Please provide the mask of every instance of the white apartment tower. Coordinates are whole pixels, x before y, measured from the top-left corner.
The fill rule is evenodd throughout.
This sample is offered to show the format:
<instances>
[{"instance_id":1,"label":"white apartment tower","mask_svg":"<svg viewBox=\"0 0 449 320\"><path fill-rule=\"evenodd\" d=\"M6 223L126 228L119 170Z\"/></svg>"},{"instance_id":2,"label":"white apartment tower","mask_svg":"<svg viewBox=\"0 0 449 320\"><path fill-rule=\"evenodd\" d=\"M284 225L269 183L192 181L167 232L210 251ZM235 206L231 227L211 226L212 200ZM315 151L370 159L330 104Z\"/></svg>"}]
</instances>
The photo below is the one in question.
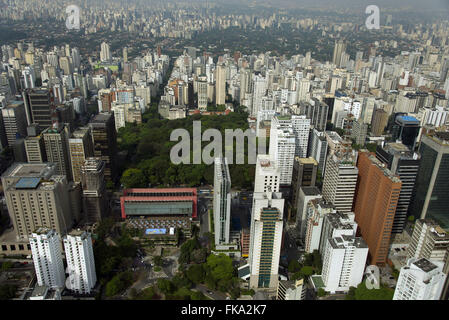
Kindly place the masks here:
<instances>
[{"instance_id":1,"label":"white apartment tower","mask_svg":"<svg viewBox=\"0 0 449 320\"><path fill-rule=\"evenodd\" d=\"M67 264L67 270L69 275L66 281L66 287L71 290L81 294L89 294L95 285L97 280L95 266L91 234L84 231L76 230L69 233L63 240Z\"/></svg>"},{"instance_id":2,"label":"white apartment tower","mask_svg":"<svg viewBox=\"0 0 449 320\"><path fill-rule=\"evenodd\" d=\"M336 154L330 154L327 160L325 170L322 193L325 200L332 203L335 207L337 211L344 212L350 212L352 209L353 202L358 176L358 169L355 164L356 163L353 156L340 156Z\"/></svg>"},{"instance_id":3,"label":"white apartment tower","mask_svg":"<svg viewBox=\"0 0 449 320\"><path fill-rule=\"evenodd\" d=\"M295 154L295 137L292 128L277 128L276 123L272 120L272 125L270 133L270 148L269 152L273 159L277 164L280 170L280 183L286 185L290 185L292 179L293 165Z\"/></svg>"},{"instance_id":4,"label":"white apartment tower","mask_svg":"<svg viewBox=\"0 0 449 320\"><path fill-rule=\"evenodd\" d=\"M281 246L283 226L283 220L284 200L281 193L273 193L269 191L265 193L254 192L253 207L251 222L250 243L249 257L250 283L250 288L268 288L272 289L277 288L278 282L278 274Z\"/></svg>"},{"instance_id":5,"label":"white apartment tower","mask_svg":"<svg viewBox=\"0 0 449 320\"><path fill-rule=\"evenodd\" d=\"M100 58L101 62L107 62L111 61L112 57L111 58L110 45L105 42L104 41L101 45Z\"/></svg>"},{"instance_id":6,"label":"white apartment tower","mask_svg":"<svg viewBox=\"0 0 449 320\"><path fill-rule=\"evenodd\" d=\"M36 273L38 285L40 286L44 285L53 288L63 288L65 279L64 267L62 258L60 237L55 230L43 227L39 227L30 237L30 243L34 265Z\"/></svg>"},{"instance_id":7,"label":"white apartment tower","mask_svg":"<svg viewBox=\"0 0 449 320\"><path fill-rule=\"evenodd\" d=\"M226 68L222 65L217 65L216 72L216 89L215 87L216 93L216 105L223 105L225 104L226 92Z\"/></svg>"},{"instance_id":8,"label":"white apartment tower","mask_svg":"<svg viewBox=\"0 0 449 320\"><path fill-rule=\"evenodd\" d=\"M280 171L275 161L271 160L270 155L257 155L257 159L255 175L255 182L254 191L255 193L260 192L264 193L270 190L273 192L279 192L280 175Z\"/></svg>"},{"instance_id":9,"label":"white apartment tower","mask_svg":"<svg viewBox=\"0 0 449 320\"><path fill-rule=\"evenodd\" d=\"M442 271L444 265L442 262L430 261L425 258L418 259L414 258L408 259L407 266L402 267L400 273L394 294L393 300L439 300L444 286L446 276Z\"/></svg>"},{"instance_id":10,"label":"white apartment tower","mask_svg":"<svg viewBox=\"0 0 449 320\"><path fill-rule=\"evenodd\" d=\"M215 158L214 187L214 211L215 243L217 247L223 244L228 244L230 241L230 230L231 208L231 178L230 176L227 158Z\"/></svg>"}]
</instances>

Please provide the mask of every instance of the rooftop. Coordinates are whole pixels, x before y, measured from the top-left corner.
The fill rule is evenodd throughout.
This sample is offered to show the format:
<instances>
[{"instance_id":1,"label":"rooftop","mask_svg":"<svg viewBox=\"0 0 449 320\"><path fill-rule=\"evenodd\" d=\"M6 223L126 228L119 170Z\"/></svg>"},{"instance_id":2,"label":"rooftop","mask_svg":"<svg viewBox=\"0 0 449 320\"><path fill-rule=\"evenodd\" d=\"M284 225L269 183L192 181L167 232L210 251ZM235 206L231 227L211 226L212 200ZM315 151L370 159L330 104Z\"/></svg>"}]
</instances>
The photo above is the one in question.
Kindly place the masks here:
<instances>
[{"instance_id":1,"label":"rooftop","mask_svg":"<svg viewBox=\"0 0 449 320\"><path fill-rule=\"evenodd\" d=\"M437 268L437 266L425 258L422 258L414 262L413 263L413 264L425 272L429 272Z\"/></svg>"}]
</instances>

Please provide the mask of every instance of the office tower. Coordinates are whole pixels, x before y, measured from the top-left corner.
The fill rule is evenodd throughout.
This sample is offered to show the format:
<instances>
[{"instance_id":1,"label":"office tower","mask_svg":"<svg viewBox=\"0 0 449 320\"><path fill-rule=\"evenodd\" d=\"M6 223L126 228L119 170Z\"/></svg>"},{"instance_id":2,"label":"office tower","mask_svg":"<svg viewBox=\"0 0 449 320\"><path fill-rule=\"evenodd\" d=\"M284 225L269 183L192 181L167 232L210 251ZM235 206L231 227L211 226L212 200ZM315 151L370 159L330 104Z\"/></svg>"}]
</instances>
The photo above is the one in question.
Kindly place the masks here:
<instances>
[{"instance_id":1,"label":"office tower","mask_svg":"<svg viewBox=\"0 0 449 320\"><path fill-rule=\"evenodd\" d=\"M277 164L280 170L280 184L285 185L291 185L293 166L293 162L295 154L295 149L296 145L295 140L295 136L291 128L283 128L278 126L274 118L271 123L270 138L270 144L269 153L272 158Z\"/></svg>"},{"instance_id":2,"label":"office tower","mask_svg":"<svg viewBox=\"0 0 449 320\"><path fill-rule=\"evenodd\" d=\"M341 40L336 41L333 53L333 64L337 66L337 68L340 68L342 65L342 57L344 56L346 48L346 45L343 40L339 39Z\"/></svg>"},{"instance_id":3,"label":"office tower","mask_svg":"<svg viewBox=\"0 0 449 320\"><path fill-rule=\"evenodd\" d=\"M326 128L329 106L323 102L322 102L315 98L311 98L310 103L306 102L300 104L301 114L306 116L309 119L311 119L311 126L319 131L324 131Z\"/></svg>"},{"instance_id":4,"label":"office tower","mask_svg":"<svg viewBox=\"0 0 449 320\"><path fill-rule=\"evenodd\" d=\"M64 75L71 75L73 72L73 68L71 63L69 57L60 57L59 61L60 67L60 68L63 72Z\"/></svg>"},{"instance_id":5,"label":"office tower","mask_svg":"<svg viewBox=\"0 0 449 320\"><path fill-rule=\"evenodd\" d=\"M322 191L324 199L334 205L337 211L344 212L348 212L352 211L353 202L358 176L359 170L356 165L357 156L353 153L351 154L336 153L329 155L326 164Z\"/></svg>"},{"instance_id":6,"label":"office tower","mask_svg":"<svg viewBox=\"0 0 449 320\"><path fill-rule=\"evenodd\" d=\"M46 155L44 139L41 133L39 126L36 124L32 124L27 127L27 131L28 135L25 139L25 146L27 158L27 163L42 163L47 162L47 157Z\"/></svg>"},{"instance_id":7,"label":"office tower","mask_svg":"<svg viewBox=\"0 0 449 320\"><path fill-rule=\"evenodd\" d=\"M27 114L27 123L29 124L34 123L38 124L41 128L47 128L53 125L53 123L57 121L56 107L54 103L54 99L53 90L45 88L38 89L28 89L23 92L24 101L26 114Z\"/></svg>"},{"instance_id":8,"label":"office tower","mask_svg":"<svg viewBox=\"0 0 449 320\"><path fill-rule=\"evenodd\" d=\"M70 159L68 149L68 128L63 124L55 123L55 125L44 130L42 134L44 141L47 158L48 162L52 162L57 164L57 174L66 176L69 181L72 177L70 163Z\"/></svg>"},{"instance_id":9,"label":"office tower","mask_svg":"<svg viewBox=\"0 0 449 320\"><path fill-rule=\"evenodd\" d=\"M307 157L308 143L310 130L310 126L311 120L303 116L292 115L291 120L292 128L295 135L296 145L295 152L295 156L299 156L299 157L303 158Z\"/></svg>"},{"instance_id":10,"label":"office tower","mask_svg":"<svg viewBox=\"0 0 449 320\"><path fill-rule=\"evenodd\" d=\"M216 69L216 82L215 86L216 94L216 105L223 105L225 104L226 94L226 70L225 66L221 65L218 65Z\"/></svg>"},{"instance_id":11,"label":"office tower","mask_svg":"<svg viewBox=\"0 0 449 320\"><path fill-rule=\"evenodd\" d=\"M230 236L231 202L231 178L230 176L227 158L215 158L214 173L214 208L215 244L218 249L223 245L230 243Z\"/></svg>"},{"instance_id":12,"label":"office tower","mask_svg":"<svg viewBox=\"0 0 449 320\"><path fill-rule=\"evenodd\" d=\"M318 199L322 198L320 191L317 187L301 187L299 193L296 203L292 203L293 209L292 207L292 212L294 212L295 216L290 218L295 220L294 228L301 238L304 239L305 237L307 225L307 211L308 205L311 200Z\"/></svg>"},{"instance_id":13,"label":"office tower","mask_svg":"<svg viewBox=\"0 0 449 320\"><path fill-rule=\"evenodd\" d=\"M32 254L37 280L39 286L47 286L51 288L64 288L65 276L63 260L61 249L61 240L59 235L56 231L49 228L39 227L30 235L30 243Z\"/></svg>"},{"instance_id":14,"label":"office tower","mask_svg":"<svg viewBox=\"0 0 449 320\"><path fill-rule=\"evenodd\" d=\"M313 129L310 136L311 140L309 146L308 156L313 158L317 161L318 165L317 169L321 177L324 177L324 172L327 155L328 144L326 139L325 132L323 132Z\"/></svg>"},{"instance_id":15,"label":"office tower","mask_svg":"<svg viewBox=\"0 0 449 320\"><path fill-rule=\"evenodd\" d=\"M265 193L255 192L253 197L253 208L251 220L251 233L249 257L248 261L250 270L250 288L276 288L278 283L278 273L282 238L284 201L281 193L273 193L269 191Z\"/></svg>"},{"instance_id":16,"label":"office tower","mask_svg":"<svg viewBox=\"0 0 449 320\"><path fill-rule=\"evenodd\" d=\"M329 203L322 199L315 199L309 201L307 205L306 222L305 220L306 227L306 231L304 241L305 250L307 253L311 253L315 250L320 250L320 244L322 231L323 221L326 215L337 212L336 211L332 204Z\"/></svg>"},{"instance_id":17,"label":"office tower","mask_svg":"<svg viewBox=\"0 0 449 320\"><path fill-rule=\"evenodd\" d=\"M107 199L105 189L105 181L104 172L106 163L98 158L87 158L80 170L82 190L83 211L85 215L84 219L86 223L91 224L99 221L107 215Z\"/></svg>"},{"instance_id":18,"label":"office tower","mask_svg":"<svg viewBox=\"0 0 449 320\"><path fill-rule=\"evenodd\" d=\"M66 281L66 287L70 290L74 291L79 294L89 294L94 287L97 281L94 258L91 234L85 231L75 230L65 236L63 240L67 265L67 270L69 275Z\"/></svg>"},{"instance_id":19,"label":"office tower","mask_svg":"<svg viewBox=\"0 0 449 320\"><path fill-rule=\"evenodd\" d=\"M80 128L74 132L69 140L69 150L73 179L74 182L81 182L81 168L84 164L86 158L94 156L93 144L92 139L91 132L89 127L83 127L85 128Z\"/></svg>"},{"instance_id":20,"label":"office tower","mask_svg":"<svg viewBox=\"0 0 449 320\"><path fill-rule=\"evenodd\" d=\"M393 221L392 233L401 233L404 229L409 211L409 207L413 199L413 193L420 163L418 154L412 152L404 145L400 143L389 143L382 147L378 146L376 150L376 155L377 159L384 163L391 172L399 176L402 183L401 191Z\"/></svg>"},{"instance_id":21,"label":"office tower","mask_svg":"<svg viewBox=\"0 0 449 320\"><path fill-rule=\"evenodd\" d=\"M449 178L449 132L437 131L430 131L422 136L419 151L421 158L420 166L416 180L416 186L414 198L410 213L416 218L431 218L445 230L449 230L449 214L448 210L449 206L449 186L448 182Z\"/></svg>"},{"instance_id":22,"label":"office tower","mask_svg":"<svg viewBox=\"0 0 449 320\"><path fill-rule=\"evenodd\" d=\"M416 118L409 116L397 116L395 120L395 128L391 131L393 131L393 139L401 142L408 147L413 151L414 151L416 140L420 131L419 122Z\"/></svg>"},{"instance_id":23,"label":"office tower","mask_svg":"<svg viewBox=\"0 0 449 320\"><path fill-rule=\"evenodd\" d=\"M28 239L28 237L37 227L42 226L56 230L60 234L64 234L73 224L68 191L68 184L67 180L64 176L56 175L56 165L51 163L39 164L15 163L8 168L2 176L2 183L4 190L7 205L11 220L15 230L17 239Z\"/></svg>"},{"instance_id":24,"label":"office tower","mask_svg":"<svg viewBox=\"0 0 449 320\"><path fill-rule=\"evenodd\" d=\"M267 83L266 78L258 74L254 76L253 81L252 105L250 114L253 115L257 115L258 111L260 111L262 106L262 100L265 95L266 95L267 87Z\"/></svg>"},{"instance_id":25,"label":"office tower","mask_svg":"<svg viewBox=\"0 0 449 320\"><path fill-rule=\"evenodd\" d=\"M100 61L103 62L110 62L112 59L110 49L110 45L105 42L104 41L101 45L100 56Z\"/></svg>"},{"instance_id":26,"label":"office tower","mask_svg":"<svg viewBox=\"0 0 449 320\"><path fill-rule=\"evenodd\" d=\"M292 205L294 209L296 208L296 205L299 199L300 191L301 187L308 187L315 186L316 177L317 173L317 169L318 163L312 158L303 158L295 157L293 166L292 181ZM288 220L291 221L296 215L295 209L294 210L290 210Z\"/></svg>"},{"instance_id":27,"label":"office tower","mask_svg":"<svg viewBox=\"0 0 449 320\"><path fill-rule=\"evenodd\" d=\"M298 84L297 85L297 102L306 101L307 99L307 94L309 93L310 87L310 80L305 78L301 78L303 79L300 79Z\"/></svg>"},{"instance_id":28,"label":"office tower","mask_svg":"<svg viewBox=\"0 0 449 320\"><path fill-rule=\"evenodd\" d=\"M72 60L73 64L73 68L78 69L80 68L81 64L81 57L78 48L72 48L71 53Z\"/></svg>"},{"instance_id":29,"label":"office tower","mask_svg":"<svg viewBox=\"0 0 449 320\"><path fill-rule=\"evenodd\" d=\"M272 192L279 192L280 176L280 171L275 161L273 161L269 155L263 155L259 154L257 157L255 176L254 192L267 192L268 190L272 190Z\"/></svg>"},{"instance_id":30,"label":"office tower","mask_svg":"<svg viewBox=\"0 0 449 320\"><path fill-rule=\"evenodd\" d=\"M27 131L26 133L27 123L26 116L23 102L17 101L13 101L5 108L1 109L2 116L3 120L3 126L7 139L8 145L12 147L17 138L22 138L26 137Z\"/></svg>"},{"instance_id":31,"label":"office tower","mask_svg":"<svg viewBox=\"0 0 449 320\"><path fill-rule=\"evenodd\" d=\"M359 152L357 164L359 172L358 182L354 204L354 210L361 235L368 245L370 264L383 265L387 258L392 227L401 189L402 183L399 177L386 168L384 164L366 151Z\"/></svg>"},{"instance_id":32,"label":"office tower","mask_svg":"<svg viewBox=\"0 0 449 320\"><path fill-rule=\"evenodd\" d=\"M124 63L127 63L128 61L128 48L126 47L124 47L122 52L123 54L123 59Z\"/></svg>"},{"instance_id":33,"label":"office tower","mask_svg":"<svg viewBox=\"0 0 449 320\"><path fill-rule=\"evenodd\" d=\"M351 138L355 140L355 144L362 146L365 146L368 129L368 124L364 123L360 120L355 120L357 121L353 121L353 125L351 134Z\"/></svg>"},{"instance_id":34,"label":"office tower","mask_svg":"<svg viewBox=\"0 0 449 320\"><path fill-rule=\"evenodd\" d=\"M425 258L432 261L439 261L444 262L448 261L449 235L440 226L430 219L418 219L415 224L410 244L407 250L407 258Z\"/></svg>"},{"instance_id":35,"label":"office tower","mask_svg":"<svg viewBox=\"0 0 449 320\"><path fill-rule=\"evenodd\" d=\"M279 281L277 291L276 300L305 300L306 288L304 288L304 279L300 279L295 281L291 280L283 280Z\"/></svg>"},{"instance_id":36,"label":"office tower","mask_svg":"<svg viewBox=\"0 0 449 320\"><path fill-rule=\"evenodd\" d=\"M243 100L244 102L245 98L246 93L251 93L252 83L252 75L251 70L242 68L240 71L240 104L243 105ZM248 108L251 106L247 106Z\"/></svg>"},{"instance_id":37,"label":"office tower","mask_svg":"<svg viewBox=\"0 0 449 320\"><path fill-rule=\"evenodd\" d=\"M352 235L347 235L343 234L335 237L329 238L328 237L323 256L322 280L325 286L324 290L331 293L342 292L348 292L350 287L356 287L362 282L368 253L368 247L363 238Z\"/></svg>"},{"instance_id":38,"label":"office tower","mask_svg":"<svg viewBox=\"0 0 449 320\"><path fill-rule=\"evenodd\" d=\"M379 108L375 108L372 119L371 124L371 133L375 136L381 136L383 133L388 122L388 113L384 110Z\"/></svg>"},{"instance_id":39,"label":"office tower","mask_svg":"<svg viewBox=\"0 0 449 320\"><path fill-rule=\"evenodd\" d=\"M207 109L208 101L208 92L207 94L208 88L207 90L208 85L206 76L199 76L198 79L197 83L198 89L197 87L198 93L198 109L202 110L206 110Z\"/></svg>"},{"instance_id":40,"label":"office tower","mask_svg":"<svg viewBox=\"0 0 449 320\"><path fill-rule=\"evenodd\" d=\"M418 259L412 258L408 260L407 265L401 268L393 298L393 300L439 300L442 292L446 276L442 271L443 263L429 260L425 258Z\"/></svg>"},{"instance_id":41,"label":"office tower","mask_svg":"<svg viewBox=\"0 0 449 320\"><path fill-rule=\"evenodd\" d=\"M93 137L94 147L94 156L100 158L106 163L105 172L105 178L107 181L111 181L115 180L116 172L116 161L115 159L117 150L116 141L116 135L115 124L113 115L105 113L100 113L93 118L89 123Z\"/></svg>"},{"instance_id":42,"label":"office tower","mask_svg":"<svg viewBox=\"0 0 449 320\"><path fill-rule=\"evenodd\" d=\"M26 66L22 72L24 84L24 89L31 89L35 88L35 74L33 68L29 66Z\"/></svg>"}]
</instances>

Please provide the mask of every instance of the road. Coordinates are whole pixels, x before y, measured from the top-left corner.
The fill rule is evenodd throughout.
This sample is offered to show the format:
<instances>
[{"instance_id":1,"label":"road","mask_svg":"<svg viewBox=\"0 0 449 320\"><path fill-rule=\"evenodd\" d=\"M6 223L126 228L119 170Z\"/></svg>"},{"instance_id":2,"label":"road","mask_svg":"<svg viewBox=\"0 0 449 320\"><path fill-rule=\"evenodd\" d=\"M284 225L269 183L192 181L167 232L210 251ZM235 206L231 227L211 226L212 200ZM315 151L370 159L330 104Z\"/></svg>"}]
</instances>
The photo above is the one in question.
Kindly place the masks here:
<instances>
[{"instance_id":1,"label":"road","mask_svg":"<svg viewBox=\"0 0 449 320\"><path fill-rule=\"evenodd\" d=\"M196 289L204 294L205 296L214 300L226 300L227 296L227 295L221 292L213 291L208 289L206 286L202 285L196 285L195 288ZM209 293L210 292L212 293Z\"/></svg>"},{"instance_id":2,"label":"road","mask_svg":"<svg viewBox=\"0 0 449 320\"><path fill-rule=\"evenodd\" d=\"M200 237L204 235L206 233L211 232L210 228L211 224L209 220L209 213L208 208L212 206L212 202L210 197L199 196L198 201L198 212L200 220Z\"/></svg>"}]
</instances>

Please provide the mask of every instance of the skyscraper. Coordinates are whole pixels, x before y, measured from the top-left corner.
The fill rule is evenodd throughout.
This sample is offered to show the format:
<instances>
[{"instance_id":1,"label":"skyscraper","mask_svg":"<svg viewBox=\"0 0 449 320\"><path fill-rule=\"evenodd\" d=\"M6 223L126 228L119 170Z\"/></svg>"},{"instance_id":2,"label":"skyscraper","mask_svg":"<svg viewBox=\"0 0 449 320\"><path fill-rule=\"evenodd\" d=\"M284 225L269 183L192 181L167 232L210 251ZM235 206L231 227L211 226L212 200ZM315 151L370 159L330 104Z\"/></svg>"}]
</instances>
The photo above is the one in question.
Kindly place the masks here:
<instances>
[{"instance_id":1,"label":"skyscraper","mask_svg":"<svg viewBox=\"0 0 449 320\"><path fill-rule=\"evenodd\" d=\"M328 144L324 132L313 129L310 136L311 140L309 145L308 156L313 158L317 161L318 165L318 171L323 178L324 174L324 171L327 155Z\"/></svg>"},{"instance_id":2,"label":"skyscraper","mask_svg":"<svg viewBox=\"0 0 449 320\"><path fill-rule=\"evenodd\" d=\"M449 183L449 132L435 131L423 135L419 149L419 153L421 157L420 167L416 179L416 187L414 200L411 206L411 214L417 218L431 218L445 230L449 230L449 214L448 210L449 206Z\"/></svg>"},{"instance_id":3,"label":"skyscraper","mask_svg":"<svg viewBox=\"0 0 449 320\"><path fill-rule=\"evenodd\" d=\"M73 182L81 182L81 168L84 164L86 158L91 157L94 155L93 145L91 133L89 126L84 128L80 128L74 132L69 140L69 147L70 161L72 168Z\"/></svg>"},{"instance_id":4,"label":"skyscraper","mask_svg":"<svg viewBox=\"0 0 449 320\"><path fill-rule=\"evenodd\" d=\"M3 126L6 136L8 144L12 148L17 138L23 137L22 138L26 137L27 131L26 133L27 123L26 116L23 102L19 101L13 101L5 108L1 109L2 116L3 120Z\"/></svg>"},{"instance_id":5,"label":"skyscraper","mask_svg":"<svg viewBox=\"0 0 449 320\"><path fill-rule=\"evenodd\" d=\"M24 101L27 120L28 126L32 123L36 123L42 128L47 128L53 125L53 123L57 121L57 117L56 108L54 100L53 90L45 88L38 88L34 89L28 89L23 92Z\"/></svg>"},{"instance_id":6,"label":"skyscraper","mask_svg":"<svg viewBox=\"0 0 449 320\"><path fill-rule=\"evenodd\" d=\"M214 188L214 207L215 245L219 248L223 245L230 243L230 236L231 204L231 178L230 176L227 158L215 158Z\"/></svg>"},{"instance_id":7,"label":"skyscraper","mask_svg":"<svg viewBox=\"0 0 449 320\"><path fill-rule=\"evenodd\" d=\"M101 62L108 62L112 60L110 49L110 45L105 42L104 42L101 44L100 57Z\"/></svg>"},{"instance_id":8,"label":"skyscraper","mask_svg":"<svg viewBox=\"0 0 449 320\"><path fill-rule=\"evenodd\" d=\"M253 198L253 208L251 220L251 229L249 257L248 261L250 269L250 288L276 288L278 283L278 274L281 246L283 223L284 200L281 193L273 193L269 191L265 193L255 192Z\"/></svg>"},{"instance_id":9,"label":"skyscraper","mask_svg":"<svg viewBox=\"0 0 449 320\"><path fill-rule=\"evenodd\" d=\"M337 41L336 40L333 54L333 61L332 59L333 64L337 66L337 68L340 68L342 65L342 57L344 56L346 48L346 45L342 39L341 39Z\"/></svg>"},{"instance_id":10,"label":"skyscraper","mask_svg":"<svg viewBox=\"0 0 449 320\"><path fill-rule=\"evenodd\" d=\"M430 219L418 219L415 224L410 244L407 250L407 258L425 258L434 261L440 261L444 263L449 260L449 234L444 231L440 226Z\"/></svg>"},{"instance_id":11,"label":"skyscraper","mask_svg":"<svg viewBox=\"0 0 449 320\"><path fill-rule=\"evenodd\" d=\"M75 230L64 237L63 240L67 264L67 270L69 275L66 281L66 285L68 289L80 294L89 294L95 285L97 280L95 266L91 234L85 231Z\"/></svg>"},{"instance_id":12,"label":"skyscraper","mask_svg":"<svg viewBox=\"0 0 449 320\"><path fill-rule=\"evenodd\" d=\"M41 226L50 228L55 230L60 234L65 234L67 230L71 228L73 221L68 191L68 184L67 179L63 176L55 175L56 169L56 164L37 164L15 163L2 175L2 182L9 214L13 224L17 239L28 239L28 237L36 228Z\"/></svg>"},{"instance_id":13,"label":"skyscraper","mask_svg":"<svg viewBox=\"0 0 449 320\"><path fill-rule=\"evenodd\" d=\"M84 219L88 224L91 224L99 221L107 215L107 198L105 190L105 179L104 174L105 166L105 162L98 158L87 158L80 170L81 182L82 188L83 210L85 216Z\"/></svg>"},{"instance_id":14,"label":"skyscraper","mask_svg":"<svg viewBox=\"0 0 449 320\"><path fill-rule=\"evenodd\" d=\"M57 289L64 288L65 275L61 249L61 242L60 237L55 230L43 227L38 227L30 236L30 242L33 260L36 273L37 281L39 286L46 286Z\"/></svg>"},{"instance_id":15,"label":"skyscraper","mask_svg":"<svg viewBox=\"0 0 449 320\"><path fill-rule=\"evenodd\" d=\"M408 214L410 204L413 198L413 193L420 162L418 154L412 152L404 145L400 143L389 143L382 147L378 146L376 152L376 158L386 164L386 167L393 173L398 175L402 182L401 191L393 221L392 233L401 233L404 229Z\"/></svg>"},{"instance_id":16,"label":"skyscraper","mask_svg":"<svg viewBox=\"0 0 449 320\"><path fill-rule=\"evenodd\" d=\"M366 150L359 153L357 164L359 174L354 205L355 218L359 226L360 234L367 243L369 248L369 259L371 264L382 265L386 262L394 217L400 194L402 182L398 177L385 167L383 163L370 154Z\"/></svg>"},{"instance_id":17,"label":"skyscraper","mask_svg":"<svg viewBox=\"0 0 449 320\"><path fill-rule=\"evenodd\" d=\"M393 129L393 138L401 142L408 147L413 151L414 151L416 140L420 131L419 122L416 118L409 116L397 116L395 120L395 126L394 124L395 129Z\"/></svg>"},{"instance_id":18,"label":"skyscraper","mask_svg":"<svg viewBox=\"0 0 449 320\"><path fill-rule=\"evenodd\" d=\"M48 162L56 163L57 167L57 174L66 176L68 180L72 179L68 146L68 128L63 124L55 123L55 125L44 130L42 134L44 141L47 158Z\"/></svg>"},{"instance_id":19,"label":"skyscraper","mask_svg":"<svg viewBox=\"0 0 449 320\"><path fill-rule=\"evenodd\" d=\"M275 161L272 160L269 155L261 155L257 155L257 160L255 173L255 177L254 192L267 192L268 190L272 190L272 192L279 192L280 176L280 171Z\"/></svg>"},{"instance_id":20,"label":"skyscraper","mask_svg":"<svg viewBox=\"0 0 449 320\"><path fill-rule=\"evenodd\" d=\"M425 258L418 259L412 258L408 260L407 265L401 268L393 298L393 300L439 300L442 292L446 276L442 271L443 263L429 260Z\"/></svg>"},{"instance_id":21,"label":"skyscraper","mask_svg":"<svg viewBox=\"0 0 449 320\"><path fill-rule=\"evenodd\" d=\"M270 136L270 144L269 153L272 158L277 164L280 170L280 184L286 185L290 185L292 178L293 164L295 153L295 136L293 132L292 128L285 128L278 126L275 120L277 118L273 118L271 125Z\"/></svg>"},{"instance_id":22,"label":"skyscraper","mask_svg":"<svg viewBox=\"0 0 449 320\"><path fill-rule=\"evenodd\" d=\"M226 94L226 71L225 66L221 65L217 65L216 72L216 89L215 87L216 93L216 105L223 105L225 104Z\"/></svg>"},{"instance_id":23,"label":"skyscraper","mask_svg":"<svg viewBox=\"0 0 449 320\"><path fill-rule=\"evenodd\" d=\"M28 125L27 130L28 135L25 139L25 146L27 157L27 163L42 163L47 162L47 159L44 140L39 127L37 124L33 124L29 126Z\"/></svg>"},{"instance_id":24,"label":"skyscraper","mask_svg":"<svg viewBox=\"0 0 449 320\"><path fill-rule=\"evenodd\" d=\"M359 169L356 166L356 157L355 153L352 154L337 153L329 155L326 164L322 191L324 199L334 205L337 211L342 212L348 212L352 211L353 202L355 193Z\"/></svg>"},{"instance_id":25,"label":"skyscraper","mask_svg":"<svg viewBox=\"0 0 449 320\"><path fill-rule=\"evenodd\" d=\"M89 123L89 127L91 128L94 144L94 156L100 158L106 163L105 172L105 179L108 181L114 181L116 173L116 154L117 150L116 139L116 134L114 116L106 113L100 113L93 118Z\"/></svg>"}]
</instances>

